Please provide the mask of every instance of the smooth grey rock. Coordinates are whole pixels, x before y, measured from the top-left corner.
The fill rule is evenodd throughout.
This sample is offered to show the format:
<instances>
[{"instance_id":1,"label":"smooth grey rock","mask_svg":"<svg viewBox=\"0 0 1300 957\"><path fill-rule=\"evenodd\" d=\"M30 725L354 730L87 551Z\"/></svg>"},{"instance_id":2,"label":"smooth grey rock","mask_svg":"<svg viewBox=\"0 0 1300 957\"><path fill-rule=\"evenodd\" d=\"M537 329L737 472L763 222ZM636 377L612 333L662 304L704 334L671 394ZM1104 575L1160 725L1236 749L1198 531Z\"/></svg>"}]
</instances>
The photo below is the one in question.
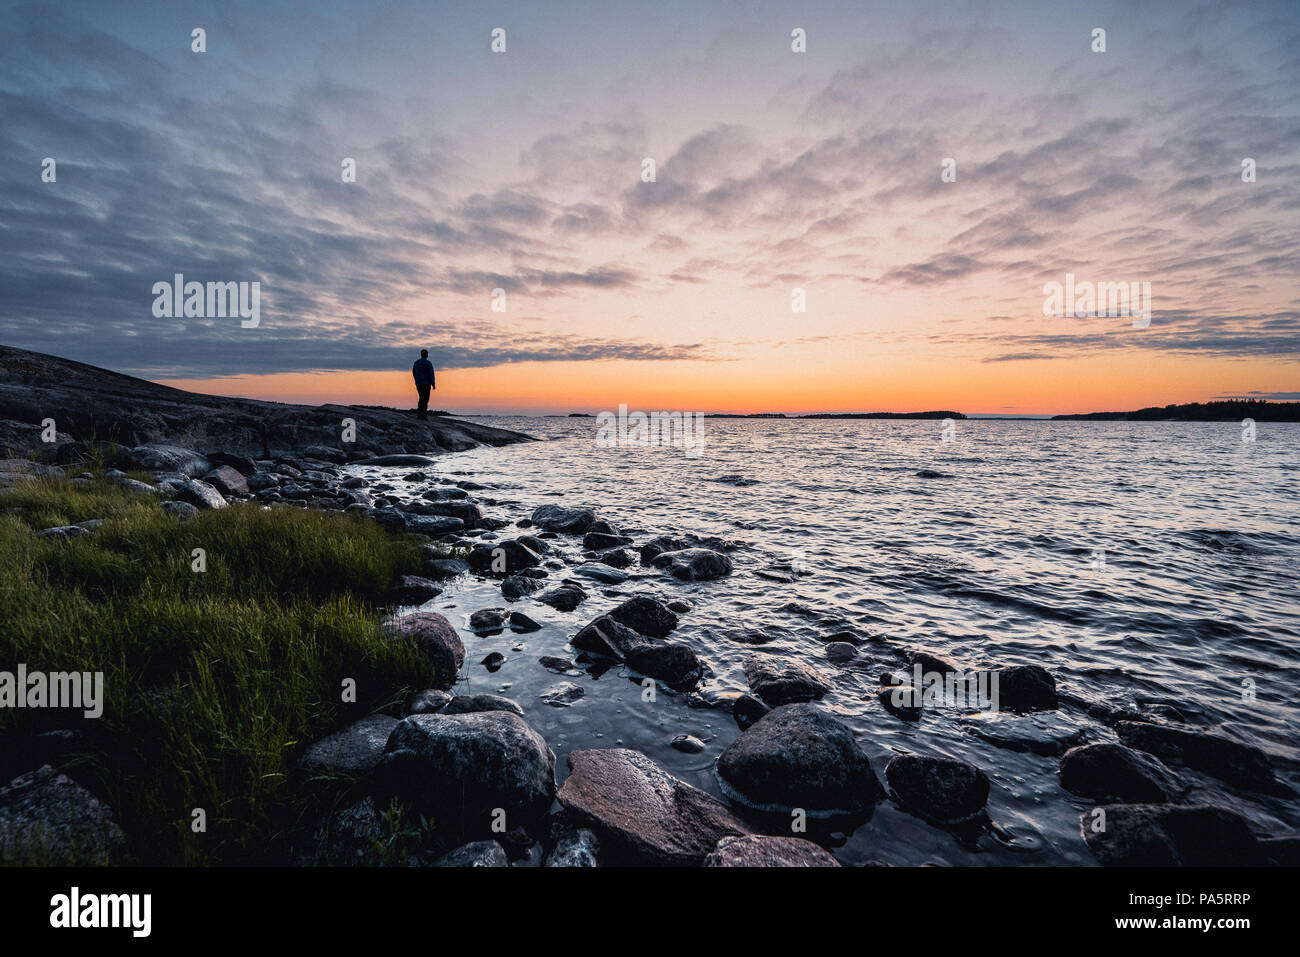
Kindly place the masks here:
<instances>
[{"instance_id":1,"label":"smooth grey rock","mask_svg":"<svg viewBox=\"0 0 1300 957\"><path fill-rule=\"evenodd\" d=\"M728 794L741 803L757 809L785 812L802 807L812 818L861 813L874 805L883 795L868 758L847 726L812 704L791 704L773 709L744 731L723 753L718 761L717 774Z\"/></svg>"},{"instance_id":2,"label":"smooth grey rock","mask_svg":"<svg viewBox=\"0 0 1300 957\"><path fill-rule=\"evenodd\" d=\"M524 713L522 708L514 701L499 695L483 693L456 696L441 708L441 713L451 715L490 712L501 712L512 713L522 717Z\"/></svg>"},{"instance_id":3,"label":"smooth grey rock","mask_svg":"<svg viewBox=\"0 0 1300 957\"><path fill-rule=\"evenodd\" d=\"M381 714L374 714L361 719L349 726L310 745L297 760L299 768L309 774L346 774L360 776L372 771L383 753L390 734L397 723L397 719Z\"/></svg>"}]
</instances>

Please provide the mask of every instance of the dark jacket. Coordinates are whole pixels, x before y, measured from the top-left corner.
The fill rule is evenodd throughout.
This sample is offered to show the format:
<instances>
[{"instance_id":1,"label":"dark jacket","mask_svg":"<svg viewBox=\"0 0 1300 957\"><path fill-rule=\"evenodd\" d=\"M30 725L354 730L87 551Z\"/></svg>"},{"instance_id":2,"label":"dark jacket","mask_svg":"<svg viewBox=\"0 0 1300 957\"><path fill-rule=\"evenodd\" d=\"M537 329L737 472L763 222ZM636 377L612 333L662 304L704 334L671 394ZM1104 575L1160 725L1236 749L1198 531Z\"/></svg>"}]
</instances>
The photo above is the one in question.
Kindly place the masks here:
<instances>
[{"instance_id":1,"label":"dark jacket","mask_svg":"<svg viewBox=\"0 0 1300 957\"><path fill-rule=\"evenodd\" d=\"M434 369L430 360L426 358L419 358L413 365L412 371L415 383L418 386L428 385L433 387L435 383Z\"/></svg>"}]
</instances>

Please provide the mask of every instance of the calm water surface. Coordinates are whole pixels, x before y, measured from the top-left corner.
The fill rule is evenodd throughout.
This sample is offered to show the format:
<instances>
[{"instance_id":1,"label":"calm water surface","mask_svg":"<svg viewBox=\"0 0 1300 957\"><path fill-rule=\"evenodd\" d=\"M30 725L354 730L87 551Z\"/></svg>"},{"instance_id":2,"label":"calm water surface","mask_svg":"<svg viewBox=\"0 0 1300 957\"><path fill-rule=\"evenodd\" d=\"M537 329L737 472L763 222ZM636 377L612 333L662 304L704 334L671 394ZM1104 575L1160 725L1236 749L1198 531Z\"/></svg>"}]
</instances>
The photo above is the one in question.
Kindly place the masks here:
<instances>
[{"instance_id":1,"label":"calm water surface","mask_svg":"<svg viewBox=\"0 0 1300 957\"><path fill-rule=\"evenodd\" d=\"M912 724L886 713L873 696L882 671L901 669L907 649L929 648L967 667L1038 663L1054 673L1061 693L1176 718L1259 745L1274 755L1281 777L1298 788L1300 617L1296 571L1300 566L1300 424L1260 425L1256 442L1243 443L1239 424L962 421L946 443L938 421L705 420L705 454L692 459L676 448L598 449L595 419L515 417L478 420L529 433L543 442L445 455L428 473L490 485L476 494L489 515L515 521L545 503L595 506L639 543L658 533L688 532L734 539L735 575L721 581L686 585L639 566L622 586L587 585L592 597L569 615L527 599L513 605L546 625L540 633L478 637L463 628L471 611L506 604L495 583L462 578L429 605L461 626L469 655L455 692L497 692L516 699L555 752L561 779L571 749L624 746L641 750L678 776L718 796L713 763L739 732L728 712L704 707L702 700L747 690L740 663L755 650L725 637L729 628L758 627L776 636L762 650L792 655L831 674L835 687L823 703L854 729L879 775L893 752L957 756L985 768L993 784L988 813L998 826L968 845L884 802L865 824L829 839L844 864L1095 864L1079 833L1079 814L1090 805L1059 788L1058 759L1008 747L1007 737L1114 739L1113 732L1075 706L1029 720L935 708ZM573 656L566 640L594 617L637 592L694 602L673 638L690 643L715 672L698 697L664 694L648 705L625 669L560 677L539 666L539 655ZM1300 828L1297 802L1236 791L1194 774L1198 797L1244 811L1265 832ZM839 667L825 660L824 636L847 627L871 637L853 663ZM587 696L570 708L548 707L537 696L565 680L581 683ZM797 561L809 573L793 582L770 581L754 573L775 563ZM409 469L358 469L416 496L423 486L399 480ZM668 743L683 732L708 742L703 754L681 754ZM493 650L509 658L495 674L478 663ZM565 536L555 544L579 562L580 539Z\"/></svg>"}]
</instances>

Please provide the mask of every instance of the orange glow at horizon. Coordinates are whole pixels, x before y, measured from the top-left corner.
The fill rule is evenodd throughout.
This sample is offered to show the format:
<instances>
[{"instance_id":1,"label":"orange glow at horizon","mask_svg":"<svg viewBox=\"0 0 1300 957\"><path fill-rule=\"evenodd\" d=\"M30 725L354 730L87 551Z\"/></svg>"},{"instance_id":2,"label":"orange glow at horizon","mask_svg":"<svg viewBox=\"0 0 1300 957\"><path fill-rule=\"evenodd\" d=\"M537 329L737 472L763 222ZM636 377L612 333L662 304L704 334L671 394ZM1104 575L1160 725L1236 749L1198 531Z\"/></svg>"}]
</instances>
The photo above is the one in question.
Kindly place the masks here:
<instances>
[{"instance_id":1,"label":"orange glow at horizon","mask_svg":"<svg viewBox=\"0 0 1300 957\"><path fill-rule=\"evenodd\" d=\"M1206 400L1248 387L1261 391L1293 391L1296 385L1294 364L1278 361L1156 357L1136 352L1099 357L987 363L944 356L928 359L882 354L800 362L787 355L759 361L729 362L672 361L644 362L620 360L516 363L486 368L439 370L430 407L465 414L558 414L615 410L623 403L631 409L745 413L768 412L799 413L950 410L970 414L1042 414L1124 410ZM158 379L163 384L196 392L307 404L339 403L414 408L416 396L408 370L385 372L284 373L208 379Z\"/></svg>"}]
</instances>

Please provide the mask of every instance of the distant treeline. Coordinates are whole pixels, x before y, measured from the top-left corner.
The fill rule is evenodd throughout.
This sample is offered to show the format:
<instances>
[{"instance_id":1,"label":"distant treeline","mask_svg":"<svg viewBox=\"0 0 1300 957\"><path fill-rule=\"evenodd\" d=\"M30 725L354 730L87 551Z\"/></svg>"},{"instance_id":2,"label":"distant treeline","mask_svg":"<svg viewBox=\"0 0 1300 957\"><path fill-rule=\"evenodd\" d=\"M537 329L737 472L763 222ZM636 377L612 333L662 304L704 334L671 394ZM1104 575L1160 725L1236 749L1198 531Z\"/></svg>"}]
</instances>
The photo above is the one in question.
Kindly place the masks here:
<instances>
[{"instance_id":1,"label":"distant treeline","mask_svg":"<svg viewBox=\"0 0 1300 957\"><path fill-rule=\"evenodd\" d=\"M1097 412L1082 414L1065 414L1052 416L1052 420L1111 420L1134 421L1239 421L1248 417L1260 422L1300 422L1300 402L1271 402L1260 400L1227 400L1202 403L1175 404L1162 407L1153 407L1127 412Z\"/></svg>"}]
</instances>

